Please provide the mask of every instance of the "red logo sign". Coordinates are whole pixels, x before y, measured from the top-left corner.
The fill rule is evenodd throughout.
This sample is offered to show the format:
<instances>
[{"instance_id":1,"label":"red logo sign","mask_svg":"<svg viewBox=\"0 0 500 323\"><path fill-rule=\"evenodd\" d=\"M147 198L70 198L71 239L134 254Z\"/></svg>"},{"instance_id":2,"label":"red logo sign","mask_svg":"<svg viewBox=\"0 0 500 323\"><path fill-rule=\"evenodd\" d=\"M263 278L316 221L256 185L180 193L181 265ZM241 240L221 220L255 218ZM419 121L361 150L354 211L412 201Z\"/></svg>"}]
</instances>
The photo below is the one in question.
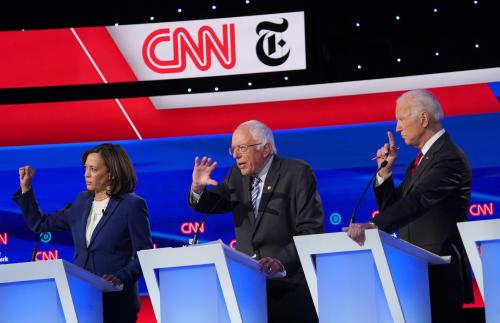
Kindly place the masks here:
<instances>
[{"instance_id":1,"label":"red logo sign","mask_svg":"<svg viewBox=\"0 0 500 323\"><path fill-rule=\"evenodd\" d=\"M178 73L185 70L188 56L199 70L204 71L208 70L212 64L212 53L224 69L231 69L236 64L235 41L235 28L234 24L223 24L222 27L223 32L222 39L219 39L214 30L209 26L203 26L198 30L197 41L195 41L188 31L182 27L175 28L171 35L170 28L159 29L152 32L144 41L142 52L144 62L153 71L159 73ZM173 59L167 60L158 58L157 53L157 46L163 42L172 42L172 49Z\"/></svg>"},{"instance_id":2,"label":"red logo sign","mask_svg":"<svg viewBox=\"0 0 500 323\"><path fill-rule=\"evenodd\" d=\"M205 225L204 223L200 225L198 222L185 222L181 224L180 230L183 234L188 235L195 233L199 226L199 229L200 233L204 233L205 229Z\"/></svg>"},{"instance_id":3,"label":"red logo sign","mask_svg":"<svg viewBox=\"0 0 500 323\"><path fill-rule=\"evenodd\" d=\"M35 257L35 261L39 261L52 260L59 259L58 255L58 251L57 249L53 251L39 251L37 252Z\"/></svg>"},{"instance_id":4,"label":"red logo sign","mask_svg":"<svg viewBox=\"0 0 500 323\"><path fill-rule=\"evenodd\" d=\"M489 215L490 216L494 215L494 205L491 201L490 203L478 204L471 204L469 208L469 212L471 216L476 217L481 216L485 216Z\"/></svg>"},{"instance_id":5,"label":"red logo sign","mask_svg":"<svg viewBox=\"0 0 500 323\"><path fill-rule=\"evenodd\" d=\"M0 236L0 245L7 245L8 243L8 234L6 231L5 233L1 233Z\"/></svg>"}]
</instances>

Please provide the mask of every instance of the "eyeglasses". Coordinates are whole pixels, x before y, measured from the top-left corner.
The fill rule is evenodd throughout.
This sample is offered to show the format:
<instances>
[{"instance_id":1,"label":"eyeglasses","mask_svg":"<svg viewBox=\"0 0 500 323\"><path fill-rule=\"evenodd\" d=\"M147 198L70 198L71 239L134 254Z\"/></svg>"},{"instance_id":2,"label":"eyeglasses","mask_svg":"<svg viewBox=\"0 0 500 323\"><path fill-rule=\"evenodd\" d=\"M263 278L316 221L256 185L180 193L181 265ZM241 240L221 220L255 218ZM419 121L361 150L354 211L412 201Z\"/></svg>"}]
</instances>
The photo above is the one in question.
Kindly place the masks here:
<instances>
[{"instance_id":1,"label":"eyeglasses","mask_svg":"<svg viewBox=\"0 0 500 323\"><path fill-rule=\"evenodd\" d=\"M235 152L244 153L246 153L250 147L255 146L261 145L263 143L255 143L257 144L252 144L248 145L242 144L235 147L230 147L228 150L230 155L233 156Z\"/></svg>"}]
</instances>

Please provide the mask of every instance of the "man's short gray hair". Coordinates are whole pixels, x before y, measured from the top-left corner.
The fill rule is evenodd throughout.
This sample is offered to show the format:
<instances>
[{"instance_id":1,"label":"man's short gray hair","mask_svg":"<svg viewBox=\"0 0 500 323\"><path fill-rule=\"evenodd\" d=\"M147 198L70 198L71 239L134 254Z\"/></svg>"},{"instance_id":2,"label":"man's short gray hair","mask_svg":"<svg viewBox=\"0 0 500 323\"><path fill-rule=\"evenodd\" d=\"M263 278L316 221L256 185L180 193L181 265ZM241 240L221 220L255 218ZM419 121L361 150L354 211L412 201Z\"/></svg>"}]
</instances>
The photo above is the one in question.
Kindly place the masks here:
<instances>
[{"instance_id":1,"label":"man's short gray hair","mask_svg":"<svg viewBox=\"0 0 500 323\"><path fill-rule=\"evenodd\" d=\"M427 112L430 116L431 120L439 122L443 119L444 115L443 111L440 104L433 94L429 91L425 89L417 89L406 92L399 97L396 102L398 104L402 101L406 100L410 100L411 112L412 116L423 112Z\"/></svg>"},{"instance_id":2,"label":"man's short gray hair","mask_svg":"<svg viewBox=\"0 0 500 323\"><path fill-rule=\"evenodd\" d=\"M257 148L261 150L263 146L268 143L271 144L272 153L276 155L277 151L275 144L274 137L272 131L268 126L261 122L257 120L249 120L239 125L239 127L243 126L247 128L254 138L262 144Z\"/></svg>"}]
</instances>

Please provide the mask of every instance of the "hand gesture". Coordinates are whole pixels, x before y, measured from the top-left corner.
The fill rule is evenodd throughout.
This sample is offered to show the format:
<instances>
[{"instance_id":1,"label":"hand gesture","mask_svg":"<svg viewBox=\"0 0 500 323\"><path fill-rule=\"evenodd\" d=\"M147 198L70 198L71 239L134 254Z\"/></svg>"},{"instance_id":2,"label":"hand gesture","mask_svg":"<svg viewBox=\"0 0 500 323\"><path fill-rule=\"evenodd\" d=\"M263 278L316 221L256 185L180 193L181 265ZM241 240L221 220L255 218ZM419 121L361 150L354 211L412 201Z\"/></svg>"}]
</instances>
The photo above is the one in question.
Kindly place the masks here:
<instances>
[{"instance_id":1,"label":"hand gesture","mask_svg":"<svg viewBox=\"0 0 500 323\"><path fill-rule=\"evenodd\" d=\"M191 189L196 193L200 194L204 190L205 186L210 185L217 185L217 182L210 177L212 172L215 168L217 166L217 162L212 162L211 158L204 157L200 160L198 156L196 156L195 161L194 167L192 175L192 184Z\"/></svg>"},{"instance_id":2,"label":"hand gesture","mask_svg":"<svg viewBox=\"0 0 500 323\"><path fill-rule=\"evenodd\" d=\"M394 137L392 133L388 130L387 134L389 142L384 144L377 152L376 157L377 163L379 168L384 160L387 160L387 165L379 171L379 176L383 177L384 179L388 177L392 174L392 168L397 158L397 151L398 147L396 145Z\"/></svg>"},{"instance_id":3,"label":"hand gesture","mask_svg":"<svg viewBox=\"0 0 500 323\"><path fill-rule=\"evenodd\" d=\"M118 287L123 284L122 283L120 279L113 275L107 274L105 274L101 277L105 280L112 284L113 287Z\"/></svg>"},{"instance_id":4,"label":"hand gesture","mask_svg":"<svg viewBox=\"0 0 500 323\"><path fill-rule=\"evenodd\" d=\"M28 165L24 166L19 168L19 175L20 185L22 193L24 193L30 190L32 181L35 174L35 169Z\"/></svg>"},{"instance_id":5,"label":"hand gesture","mask_svg":"<svg viewBox=\"0 0 500 323\"><path fill-rule=\"evenodd\" d=\"M358 244L361 246L365 245L364 244L366 239L365 232L368 229L372 229L377 227L374 224L370 223L350 223L349 227L344 227L342 228L342 232L346 232L348 236Z\"/></svg>"},{"instance_id":6,"label":"hand gesture","mask_svg":"<svg viewBox=\"0 0 500 323\"><path fill-rule=\"evenodd\" d=\"M269 276L271 276L279 272L283 272L284 270L283 266L279 260L273 258L267 257L266 257L259 260L260 270L262 272Z\"/></svg>"}]
</instances>

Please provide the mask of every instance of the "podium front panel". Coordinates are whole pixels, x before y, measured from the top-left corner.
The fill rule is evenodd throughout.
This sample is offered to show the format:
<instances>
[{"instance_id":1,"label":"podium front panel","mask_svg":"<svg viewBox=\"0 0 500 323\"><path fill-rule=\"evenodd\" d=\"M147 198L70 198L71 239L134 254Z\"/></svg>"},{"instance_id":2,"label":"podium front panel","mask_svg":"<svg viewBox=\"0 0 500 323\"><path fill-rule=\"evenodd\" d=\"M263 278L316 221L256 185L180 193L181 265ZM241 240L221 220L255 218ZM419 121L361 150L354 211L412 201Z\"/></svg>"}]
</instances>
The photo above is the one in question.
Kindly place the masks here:
<instances>
[{"instance_id":1,"label":"podium front panel","mask_svg":"<svg viewBox=\"0 0 500 323\"><path fill-rule=\"evenodd\" d=\"M320 322L364 323L369 322L393 322L384 296L384 292L374 263L371 251L352 252L323 254L316 255L317 279L318 283L319 317Z\"/></svg>"},{"instance_id":2,"label":"podium front panel","mask_svg":"<svg viewBox=\"0 0 500 323\"><path fill-rule=\"evenodd\" d=\"M47 279L45 280L38 280L17 282L0 284L0 313L2 322L17 323L33 322L42 323L65 323L64 315L55 283L53 279Z\"/></svg>"},{"instance_id":3,"label":"podium front panel","mask_svg":"<svg viewBox=\"0 0 500 323\"><path fill-rule=\"evenodd\" d=\"M161 314L161 322L190 323L206 322L223 323L228 323L230 322L224 299L218 279L216 270L214 264L203 265L167 268L163 268L159 270Z\"/></svg>"},{"instance_id":4,"label":"podium front panel","mask_svg":"<svg viewBox=\"0 0 500 323\"><path fill-rule=\"evenodd\" d=\"M500 240L492 240L490 241L484 241L481 243L482 249L483 279L484 287L485 315L488 322L500 322L500 277L499 279L500 271Z\"/></svg>"}]
</instances>

